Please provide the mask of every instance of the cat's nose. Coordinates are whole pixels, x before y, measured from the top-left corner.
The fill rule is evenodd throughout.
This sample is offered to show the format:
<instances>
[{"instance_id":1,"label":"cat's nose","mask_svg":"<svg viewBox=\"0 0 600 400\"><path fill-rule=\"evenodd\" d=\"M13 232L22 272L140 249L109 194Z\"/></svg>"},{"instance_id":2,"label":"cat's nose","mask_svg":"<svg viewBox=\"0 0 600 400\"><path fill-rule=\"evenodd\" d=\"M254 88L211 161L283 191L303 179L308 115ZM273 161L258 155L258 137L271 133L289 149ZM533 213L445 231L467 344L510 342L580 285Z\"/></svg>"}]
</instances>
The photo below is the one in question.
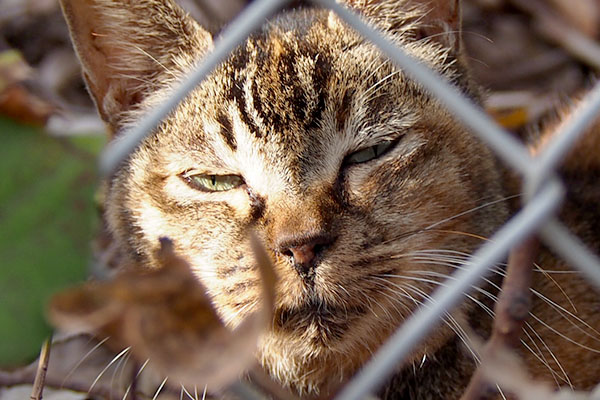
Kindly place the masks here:
<instances>
[{"instance_id":1,"label":"cat's nose","mask_svg":"<svg viewBox=\"0 0 600 400\"><path fill-rule=\"evenodd\" d=\"M320 258L321 253L334 241L329 235L323 234L310 234L308 235L285 237L281 238L278 242L277 248L280 253L291 258L293 266L303 279L311 278L314 274L314 270Z\"/></svg>"}]
</instances>

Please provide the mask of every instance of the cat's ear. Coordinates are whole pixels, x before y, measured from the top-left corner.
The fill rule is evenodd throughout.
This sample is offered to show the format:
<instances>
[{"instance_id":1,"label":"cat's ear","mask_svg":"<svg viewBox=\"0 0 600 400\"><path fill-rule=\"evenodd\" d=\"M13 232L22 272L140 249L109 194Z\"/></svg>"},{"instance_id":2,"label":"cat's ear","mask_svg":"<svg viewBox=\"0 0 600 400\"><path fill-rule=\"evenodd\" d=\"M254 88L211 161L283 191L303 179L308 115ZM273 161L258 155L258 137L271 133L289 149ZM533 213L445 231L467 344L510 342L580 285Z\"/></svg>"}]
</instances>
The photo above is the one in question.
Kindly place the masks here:
<instances>
[{"instance_id":1,"label":"cat's ear","mask_svg":"<svg viewBox=\"0 0 600 400\"><path fill-rule=\"evenodd\" d=\"M184 70L194 64L212 45L211 35L201 27L178 6L170 0L61 0L61 4L72 38L77 53L81 62L86 83L102 118L109 124L113 131L117 129L124 114L133 109L149 94L181 77Z\"/></svg>"},{"instance_id":2,"label":"cat's ear","mask_svg":"<svg viewBox=\"0 0 600 400\"><path fill-rule=\"evenodd\" d=\"M416 33L417 39L424 39L428 38L459 54L461 49L461 13L460 0L342 0L347 4L358 11L377 24L380 28L393 33L406 34L407 30Z\"/></svg>"},{"instance_id":3,"label":"cat's ear","mask_svg":"<svg viewBox=\"0 0 600 400\"><path fill-rule=\"evenodd\" d=\"M424 14L420 21L421 24L420 33L423 38L427 37L439 42L446 47L452 49L455 53L460 53L462 40L461 39L461 0L410 0L407 2L422 6Z\"/></svg>"}]
</instances>

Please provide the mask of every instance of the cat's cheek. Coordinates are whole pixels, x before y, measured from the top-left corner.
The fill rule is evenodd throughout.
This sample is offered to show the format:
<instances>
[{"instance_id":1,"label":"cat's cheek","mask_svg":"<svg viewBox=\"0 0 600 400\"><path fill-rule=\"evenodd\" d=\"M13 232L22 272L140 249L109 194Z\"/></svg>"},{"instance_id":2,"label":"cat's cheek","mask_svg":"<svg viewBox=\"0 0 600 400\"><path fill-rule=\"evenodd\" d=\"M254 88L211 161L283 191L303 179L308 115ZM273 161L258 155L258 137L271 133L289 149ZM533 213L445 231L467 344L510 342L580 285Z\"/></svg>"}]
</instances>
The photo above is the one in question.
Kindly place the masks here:
<instances>
[{"instance_id":1,"label":"cat's cheek","mask_svg":"<svg viewBox=\"0 0 600 400\"><path fill-rule=\"evenodd\" d=\"M345 178L342 184L344 186L345 200L349 206L361 208L369 206L371 203L368 189L369 183L369 174L367 169L358 167L360 168L350 168L345 174Z\"/></svg>"},{"instance_id":2,"label":"cat's cheek","mask_svg":"<svg viewBox=\"0 0 600 400\"><path fill-rule=\"evenodd\" d=\"M172 238L177 235L177 231L173 229L171 225L160 210L153 206L149 199L146 199L139 202L133 209L134 213L137 217L137 224L139 227L145 240L149 243L152 253L159 248L159 239L162 237L167 237Z\"/></svg>"}]
</instances>

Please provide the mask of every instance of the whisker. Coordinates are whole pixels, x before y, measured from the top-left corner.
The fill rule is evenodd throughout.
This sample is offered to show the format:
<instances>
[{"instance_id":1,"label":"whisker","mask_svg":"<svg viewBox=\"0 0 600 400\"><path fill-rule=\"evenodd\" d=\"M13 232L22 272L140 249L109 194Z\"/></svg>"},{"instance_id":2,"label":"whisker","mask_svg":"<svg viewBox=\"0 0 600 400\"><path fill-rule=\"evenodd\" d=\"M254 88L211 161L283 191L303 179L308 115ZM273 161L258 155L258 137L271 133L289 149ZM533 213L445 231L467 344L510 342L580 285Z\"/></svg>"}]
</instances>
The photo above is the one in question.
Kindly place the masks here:
<instances>
[{"instance_id":1,"label":"whisker","mask_svg":"<svg viewBox=\"0 0 600 400\"><path fill-rule=\"evenodd\" d=\"M534 314L530 313L530 316L545 327L553 332L560 337L577 346L583 349L590 351L594 353L600 354L600 350L599 349L595 349L578 342L570 338L566 335L557 330L542 320Z\"/></svg>"},{"instance_id":2,"label":"whisker","mask_svg":"<svg viewBox=\"0 0 600 400\"><path fill-rule=\"evenodd\" d=\"M542 269L539 265L535 264L534 265L534 270L540 272L556 286L566 299L575 312L577 312L577 307L576 309L575 305L567 294L566 292L560 285L546 270Z\"/></svg>"},{"instance_id":3,"label":"whisker","mask_svg":"<svg viewBox=\"0 0 600 400\"><path fill-rule=\"evenodd\" d=\"M470 237L481 240L482 241L489 241L489 239L483 236L477 234L461 231L454 230L434 229L427 229L427 232L447 233L452 234L461 235Z\"/></svg>"},{"instance_id":4,"label":"whisker","mask_svg":"<svg viewBox=\"0 0 600 400\"><path fill-rule=\"evenodd\" d=\"M415 234L426 233L430 231L434 228L438 226L463 216L480 210L487 207L503 202L508 201L521 196L521 194L516 194L493 200L456 214L452 216L439 221L432 224L423 228L412 231L405 232L401 234L394 238L388 239L381 244L388 244L401 239L405 237L415 235Z\"/></svg>"},{"instance_id":5,"label":"whisker","mask_svg":"<svg viewBox=\"0 0 600 400\"><path fill-rule=\"evenodd\" d=\"M468 214L475 212L487 207L503 202L517 198L522 196L520 194L516 194L512 195L499 199L493 200L470 209L459 213L445 219L439 221L435 223L424 228L426 230L428 230L445 223Z\"/></svg>"},{"instance_id":6,"label":"whisker","mask_svg":"<svg viewBox=\"0 0 600 400\"><path fill-rule=\"evenodd\" d=\"M553 308L559 315L570 323L572 327L573 327L592 339L600 342L600 332L594 328L584 320L568 310L533 288L529 290L537 297ZM553 279L550 280L552 281L565 297L570 304L573 304L571 300L562 287ZM572 321L569 317L573 319L580 324L592 331L595 335L591 334L576 323ZM485 281L499 290L501 290L499 286L487 279ZM494 272L504 277L506 275L504 271L498 270L494 270ZM455 265L453 267L458 269L462 269L462 267ZM543 272L539 266L537 267ZM575 312L577 312L574 304Z\"/></svg>"},{"instance_id":7,"label":"whisker","mask_svg":"<svg viewBox=\"0 0 600 400\"><path fill-rule=\"evenodd\" d=\"M99 342L82 357L68 373L61 383L61 388L63 387L65 383L77 369L91 354L105 343L111 337L106 337L106 338Z\"/></svg>"},{"instance_id":8,"label":"whisker","mask_svg":"<svg viewBox=\"0 0 600 400\"><path fill-rule=\"evenodd\" d=\"M156 391L153 397L152 396L152 400L156 400L158 397L160 393L164 387L168 379L166 376L159 386Z\"/></svg>"},{"instance_id":9,"label":"whisker","mask_svg":"<svg viewBox=\"0 0 600 400\"><path fill-rule=\"evenodd\" d=\"M142 365L139 369L134 378L135 379L139 378L139 377L146 366L150 360L151 359L147 359ZM132 387L132 383L130 383L127 388L122 399L123 400L125 400L130 391Z\"/></svg>"},{"instance_id":10,"label":"whisker","mask_svg":"<svg viewBox=\"0 0 600 400\"><path fill-rule=\"evenodd\" d=\"M470 345L470 341L467 334L464 329L449 312L445 312L444 318L441 320L446 323L462 342L470 353L473 358L478 365L480 363L480 359L478 355ZM421 293L421 295L425 298L430 302L434 302L436 300L426 293L419 289L415 288L411 286L411 287ZM428 307L424 302L421 306Z\"/></svg>"},{"instance_id":11,"label":"whisker","mask_svg":"<svg viewBox=\"0 0 600 400\"><path fill-rule=\"evenodd\" d=\"M526 326L537 336L551 356L561 372L564 378L557 374L551 366L539 348L539 354L534 351L523 339L520 340L527 350L529 350L542 364L548 368L551 374L557 383L556 377L558 376L568 384L571 385L570 380L566 372L557 358L547 345L528 322L526 322ZM443 286L445 285L439 281L415 277L403 275L392 275L395 277ZM415 273L440 277L448 279L455 279L450 275L446 275L433 271L416 271ZM489 308L468 294L465 294L467 298L479 305L483 310L491 316L493 316L493 311ZM497 297L485 290L481 288L474 286L475 289L495 301L497 301ZM528 332L524 330L525 333L531 341L535 344L535 342ZM500 288L490 281L486 279L487 282L498 289ZM424 293L420 294L430 298L430 296ZM462 268L459 266L451 265L457 268ZM388 273L385 277L391 277ZM460 340L464 340L461 336ZM533 313L529 313L533 316Z\"/></svg>"},{"instance_id":12,"label":"whisker","mask_svg":"<svg viewBox=\"0 0 600 400\"><path fill-rule=\"evenodd\" d=\"M383 295L394 303L398 304L392 304L397 313L402 317L412 313L411 309L399 299L387 293L383 292L378 292ZM394 292L392 288L380 282L375 281L371 279L370 282L382 288L390 291L394 294L398 295L398 293ZM406 310L407 314L403 314L397 307L398 305L402 306ZM408 298L412 300L412 297L406 293L406 294L401 293L401 298ZM371 277L374 278L376 277Z\"/></svg>"},{"instance_id":13,"label":"whisker","mask_svg":"<svg viewBox=\"0 0 600 400\"><path fill-rule=\"evenodd\" d=\"M131 347L127 347L114 357L108 364L100 373L93 382L88 390L88 394L92 391L94 387L101 378L106 371L117 361L131 349Z\"/></svg>"},{"instance_id":14,"label":"whisker","mask_svg":"<svg viewBox=\"0 0 600 400\"><path fill-rule=\"evenodd\" d=\"M553 376L553 378L556 373L555 381L559 387L560 385L556 378L558 378L565 382L572 388L572 385L569 377L558 358L543 339L529 322L526 322L525 326L533 333L547 351L559 369L563 376L555 372L548 361L545 365L549 370ZM542 355L545 361L546 359L542 351Z\"/></svg>"},{"instance_id":15,"label":"whisker","mask_svg":"<svg viewBox=\"0 0 600 400\"><path fill-rule=\"evenodd\" d=\"M124 371L126 367L126 365L131 356L131 352L128 352L124 357L120 359L115 368L111 377L110 390L110 396L112 399L112 394L113 388L115 385L115 379L118 372L119 374L119 382L122 382L123 374Z\"/></svg>"},{"instance_id":16,"label":"whisker","mask_svg":"<svg viewBox=\"0 0 600 400\"><path fill-rule=\"evenodd\" d=\"M562 366L552 350L547 346L546 342L542 339L529 322L525 321L525 326L523 329L523 333L529 338L538 351L537 353L530 347L524 339L520 339L520 341L528 351L546 367L550 372L557 385L560 385L556 377L558 376L562 380L570 384L570 380ZM537 344L525 328L526 327L530 329L546 349L563 374L565 378L563 378L554 370ZM483 288L475 287L478 292L489 298L495 302L499 298Z\"/></svg>"},{"instance_id":17,"label":"whisker","mask_svg":"<svg viewBox=\"0 0 600 400\"><path fill-rule=\"evenodd\" d=\"M600 332L599 332L585 321L545 296L537 291L533 289L531 289L533 293L548 304L552 306L561 316L570 322L573 327L577 328L581 332L587 336L595 340L600 342L600 338L592 336L584 330L578 325L569 320L563 313L572 318L583 325L588 328L595 333L600 336Z\"/></svg>"},{"instance_id":18,"label":"whisker","mask_svg":"<svg viewBox=\"0 0 600 400\"><path fill-rule=\"evenodd\" d=\"M544 366L549 370L551 375L557 386L561 386L560 385L557 378L557 374L554 370L550 365L543 352L539 347L529 332L526 328L531 328L527 322L523 329L523 334L530 340L532 344L535 349L530 346L524 338L520 340L524 347ZM536 332L532 329L533 333L539 337Z\"/></svg>"},{"instance_id":19,"label":"whisker","mask_svg":"<svg viewBox=\"0 0 600 400\"><path fill-rule=\"evenodd\" d=\"M186 386L181 385L181 389L183 389L183 391L186 395L188 397L192 400L194 400L194 396L193 398L191 394L190 394L185 387Z\"/></svg>"},{"instance_id":20,"label":"whisker","mask_svg":"<svg viewBox=\"0 0 600 400\"><path fill-rule=\"evenodd\" d=\"M445 315L442 319L443 322L450 327L450 328L464 344L468 351L472 354L473 358L476 362L480 362L476 352L471 347L469 343L468 336L464 330L452 315L445 313ZM383 280L385 283L393 285L396 289L401 289L408 294L405 290L410 290L411 292L416 293L429 301L433 301L432 297L423 291L411 285L407 285L405 288L395 283L385 279L381 278L381 276L374 276L374 278ZM428 307L427 304L416 299L412 296L408 295L408 298L414 302L419 306ZM441 283L437 282L435 283L439 284Z\"/></svg>"},{"instance_id":21,"label":"whisker","mask_svg":"<svg viewBox=\"0 0 600 400\"><path fill-rule=\"evenodd\" d=\"M552 307L563 318L569 322L571 326L592 339L600 342L600 332L594 328L581 318L576 315L545 296L537 290L530 288L530 291L537 297ZM465 267L449 262L441 262L436 258L431 258L427 259L422 257L415 257L414 259L418 261L417 263L433 263L458 269L462 269ZM572 302L568 296L556 281L553 279L551 280L561 291L567 300L572 304ZM484 281L500 291L500 287L498 285L484 277ZM494 272L504 277L506 272L497 269L493 269ZM580 326L577 322L592 331L595 335L591 334ZM576 323L569 318L575 319Z\"/></svg>"}]
</instances>

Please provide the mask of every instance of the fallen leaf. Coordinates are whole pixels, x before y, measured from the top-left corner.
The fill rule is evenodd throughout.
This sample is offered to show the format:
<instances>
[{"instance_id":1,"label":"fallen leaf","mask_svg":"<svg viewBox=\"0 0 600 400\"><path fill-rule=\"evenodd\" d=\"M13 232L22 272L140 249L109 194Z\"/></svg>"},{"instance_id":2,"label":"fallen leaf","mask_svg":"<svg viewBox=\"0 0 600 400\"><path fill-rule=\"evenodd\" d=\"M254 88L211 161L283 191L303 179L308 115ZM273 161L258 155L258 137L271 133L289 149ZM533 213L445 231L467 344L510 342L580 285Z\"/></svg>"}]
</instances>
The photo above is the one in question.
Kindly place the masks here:
<instances>
[{"instance_id":1,"label":"fallen leaf","mask_svg":"<svg viewBox=\"0 0 600 400\"><path fill-rule=\"evenodd\" d=\"M28 88L25 82L31 75L32 71L19 52L15 50L7 50L0 53L0 114L23 123L39 126L43 126L56 109L52 104L35 93Z\"/></svg>"},{"instance_id":2,"label":"fallen leaf","mask_svg":"<svg viewBox=\"0 0 600 400\"><path fill-rule=\"evenodd\" d=\"M260 334L266 329L271 318L274 295L275 276L268 256L256 238L251 236L252 248L256 256L264 287L263 305L260 311L249 316L234 330L227 328L219 318L203 286L194 275L187 262L175 254L171 241L165 238L161 240L159 255L162 267L158 269L142 271L138 269L127 271L110 281L89 283L56 295L49 305L49 319L58 327L69 331L92 332L102 337L111 336L111 341L122 347L130 347L133 355L141 361L150 360L150 365L159 372L184 385L208 384L212 388L220 389L239 379L240 375L254 363L254 353Z\"/></svg>"}]
</instances>

